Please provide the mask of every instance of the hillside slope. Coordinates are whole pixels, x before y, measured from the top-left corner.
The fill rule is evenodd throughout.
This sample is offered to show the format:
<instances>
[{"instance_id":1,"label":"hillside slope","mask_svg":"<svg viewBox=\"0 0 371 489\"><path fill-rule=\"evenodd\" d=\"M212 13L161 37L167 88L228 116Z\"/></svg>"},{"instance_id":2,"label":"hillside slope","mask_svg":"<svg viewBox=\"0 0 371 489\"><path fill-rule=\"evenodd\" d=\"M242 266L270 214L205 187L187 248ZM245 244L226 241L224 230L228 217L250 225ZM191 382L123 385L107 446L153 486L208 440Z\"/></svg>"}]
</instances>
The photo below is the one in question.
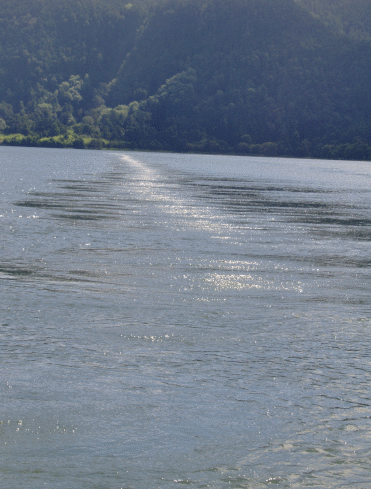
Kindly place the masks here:
<instances>
[{"instance_id":1,"label":"hillside slope","mask_svg":"<svg viewBox=\"0 0 371 489\"><path fill-rule=\"evenodd\" d=\"M0 15L0 63L0 129L5 133L22 133L16 140L25 144L74 144L81 147L89 143L101 147L102 137L116 147L185 151L234 152L245 154L277 154L366 159L370 159L371 59L371 43L368 39L367 3L362 0L355 0L358 9L352 16L365 22L350 33L335 27L332 0L169 0L131 2L88 0L62 0L51 4L45 0L4 0L4 7ZM343 0L337 18L345 18L351 3Z\"/></svg>"},{"instance_id":2,"label":"hillside slope","mask_svg":"<svg viewBox=\"0 0 371 489\"><path fill-rule=\"evenodd\" d=\"M2 100L15 105L22 99L26 104L32 97L29 87L35 88L39 84L50 90L56 89L59 83L68 80L71 75L78 75L82 77L88 74L94 85L104 82L109 82L115 75L125 56L133 47L137 29L140 22L140 16L136 10L118 6L109 0L105 2L93 0L64 0L56 2L50 2L46 0L2 0L0 12L0 91Z\"/></svg>"},{"instance_id":3,"label":"hillside slope","mask_svg":"<svg viewBox=\"0 0 371 489\"><path fill-rule=\"evenodd\" d=\"M367 0L296 0L296 2L309 12L316 18L333 31L351 38L361 40L371 40L371 3Z\"/></svg>"}]
</instances>

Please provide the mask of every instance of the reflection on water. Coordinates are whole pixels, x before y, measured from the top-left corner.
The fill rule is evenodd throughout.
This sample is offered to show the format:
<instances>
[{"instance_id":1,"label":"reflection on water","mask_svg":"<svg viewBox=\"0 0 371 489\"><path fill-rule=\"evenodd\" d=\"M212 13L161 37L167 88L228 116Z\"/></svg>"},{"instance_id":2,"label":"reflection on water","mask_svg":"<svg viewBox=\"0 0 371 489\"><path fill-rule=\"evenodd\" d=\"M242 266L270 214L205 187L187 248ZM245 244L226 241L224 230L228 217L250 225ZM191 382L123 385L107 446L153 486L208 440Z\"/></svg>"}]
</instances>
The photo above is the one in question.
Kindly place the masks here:
<instances>
[{"instance_id":1,"label":"reflection on water","mask_svg":"<svg viewBox=\"0 0 371 489\"><path fill-rule=\"evenodd\" d=\"M119 218L120 214L123 210L121 203L116 201L115 197L110 197L106 195L109 191L110 187L104 180L101 182L82 182L69 180L67 181L53 181L57 188L57 192L29 192L27 199L16 202L15 205L22 207L39 208L49 210L61 210L63 214L55 213L52 215L57 218L89 220L104 219L112 219Z\"/></svg>"},{"instance_id":2,"label":"reflection on water","mask_svg":"<svg viewBox=\"0 0 371 489\"><path fill-rule=\"evenodd\" d=\"M370 477L370 312L370 171L367 163L138 153L123 153L1 148L2 207L0 213L0 317L1 377L0 438L2 487L109 488L175 487L179 484L211 488L308 487L367 487Z\"/></svg>"}]
</instances>

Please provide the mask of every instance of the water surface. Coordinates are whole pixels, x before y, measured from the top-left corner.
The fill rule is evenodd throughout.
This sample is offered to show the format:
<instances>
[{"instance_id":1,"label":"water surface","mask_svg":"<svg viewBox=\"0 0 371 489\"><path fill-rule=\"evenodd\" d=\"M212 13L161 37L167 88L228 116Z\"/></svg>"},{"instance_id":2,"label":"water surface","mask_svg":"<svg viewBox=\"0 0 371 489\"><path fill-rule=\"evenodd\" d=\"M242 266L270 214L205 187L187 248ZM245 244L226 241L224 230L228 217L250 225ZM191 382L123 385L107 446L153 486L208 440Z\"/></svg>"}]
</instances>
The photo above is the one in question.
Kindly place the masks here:
<instances>
[{"instance_id":1,"label":"water surface","mask_svg":"<svg viewBox=\"0 0 371 489\"><path fill-rule=\"evenodd\" d=\"M181 484L196 488L260 488L272 485L284 488L367 488L370 480L371 280L370 276L371 200L371 168L369 163L243 157L14 148L0 148L0 420L1 488L112 489L173 488Z\"/></svg>"}]
</instances>

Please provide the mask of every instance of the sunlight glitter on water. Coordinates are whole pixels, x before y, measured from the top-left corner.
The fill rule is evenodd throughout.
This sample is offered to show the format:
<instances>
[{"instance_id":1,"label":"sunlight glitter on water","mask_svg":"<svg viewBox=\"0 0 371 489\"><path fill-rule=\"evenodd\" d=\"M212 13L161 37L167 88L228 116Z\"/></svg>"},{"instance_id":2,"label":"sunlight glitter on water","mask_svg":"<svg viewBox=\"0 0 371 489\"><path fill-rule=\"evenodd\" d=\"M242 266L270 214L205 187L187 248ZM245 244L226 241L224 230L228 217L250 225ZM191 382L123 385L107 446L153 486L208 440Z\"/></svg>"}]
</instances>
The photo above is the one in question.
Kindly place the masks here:
<instances>
[{"instance_id":1,"label":"sunlight glitter on water","mask_svg":"<svg viewBox=\"0 0 371 489\"><path fill-rule=\"evenodd\" d=\"M367 487L369 479L371 349L370 254L371 171L364 163L210 156L2 148L2 165L8 167L0 225L0 325L1 367L0 448L3 462L0 472L4 489L20 486L37 489L44 485L58 489L104 487L137 489L144 487L172 488L183 482L192 487L257 489L271 484L284 488L325 487Z\"/></svg>"}]
</instances>

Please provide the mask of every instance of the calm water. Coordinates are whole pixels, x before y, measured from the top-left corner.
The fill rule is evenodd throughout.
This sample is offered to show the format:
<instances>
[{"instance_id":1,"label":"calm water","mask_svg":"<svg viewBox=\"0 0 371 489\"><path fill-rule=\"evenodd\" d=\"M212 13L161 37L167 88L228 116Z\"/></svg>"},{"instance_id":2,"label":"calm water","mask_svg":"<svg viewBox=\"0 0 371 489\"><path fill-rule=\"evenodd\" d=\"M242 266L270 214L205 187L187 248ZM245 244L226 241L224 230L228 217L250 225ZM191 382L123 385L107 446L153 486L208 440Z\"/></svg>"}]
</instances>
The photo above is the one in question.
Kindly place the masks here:
<instances>
[{"instance_id":1,"label":"calm water","mask_svg":"<svg viewBox=\"0 0 371 489\"><path fill-rule=\"evenodd\" d=\"M198 488L261 488L271 485L284 488L369 488L371 477L371 247L371 163L188 155L0 148L0 486L5 489L130 489L174 488L183 485Z\"/></svg>"}]
</instances>

